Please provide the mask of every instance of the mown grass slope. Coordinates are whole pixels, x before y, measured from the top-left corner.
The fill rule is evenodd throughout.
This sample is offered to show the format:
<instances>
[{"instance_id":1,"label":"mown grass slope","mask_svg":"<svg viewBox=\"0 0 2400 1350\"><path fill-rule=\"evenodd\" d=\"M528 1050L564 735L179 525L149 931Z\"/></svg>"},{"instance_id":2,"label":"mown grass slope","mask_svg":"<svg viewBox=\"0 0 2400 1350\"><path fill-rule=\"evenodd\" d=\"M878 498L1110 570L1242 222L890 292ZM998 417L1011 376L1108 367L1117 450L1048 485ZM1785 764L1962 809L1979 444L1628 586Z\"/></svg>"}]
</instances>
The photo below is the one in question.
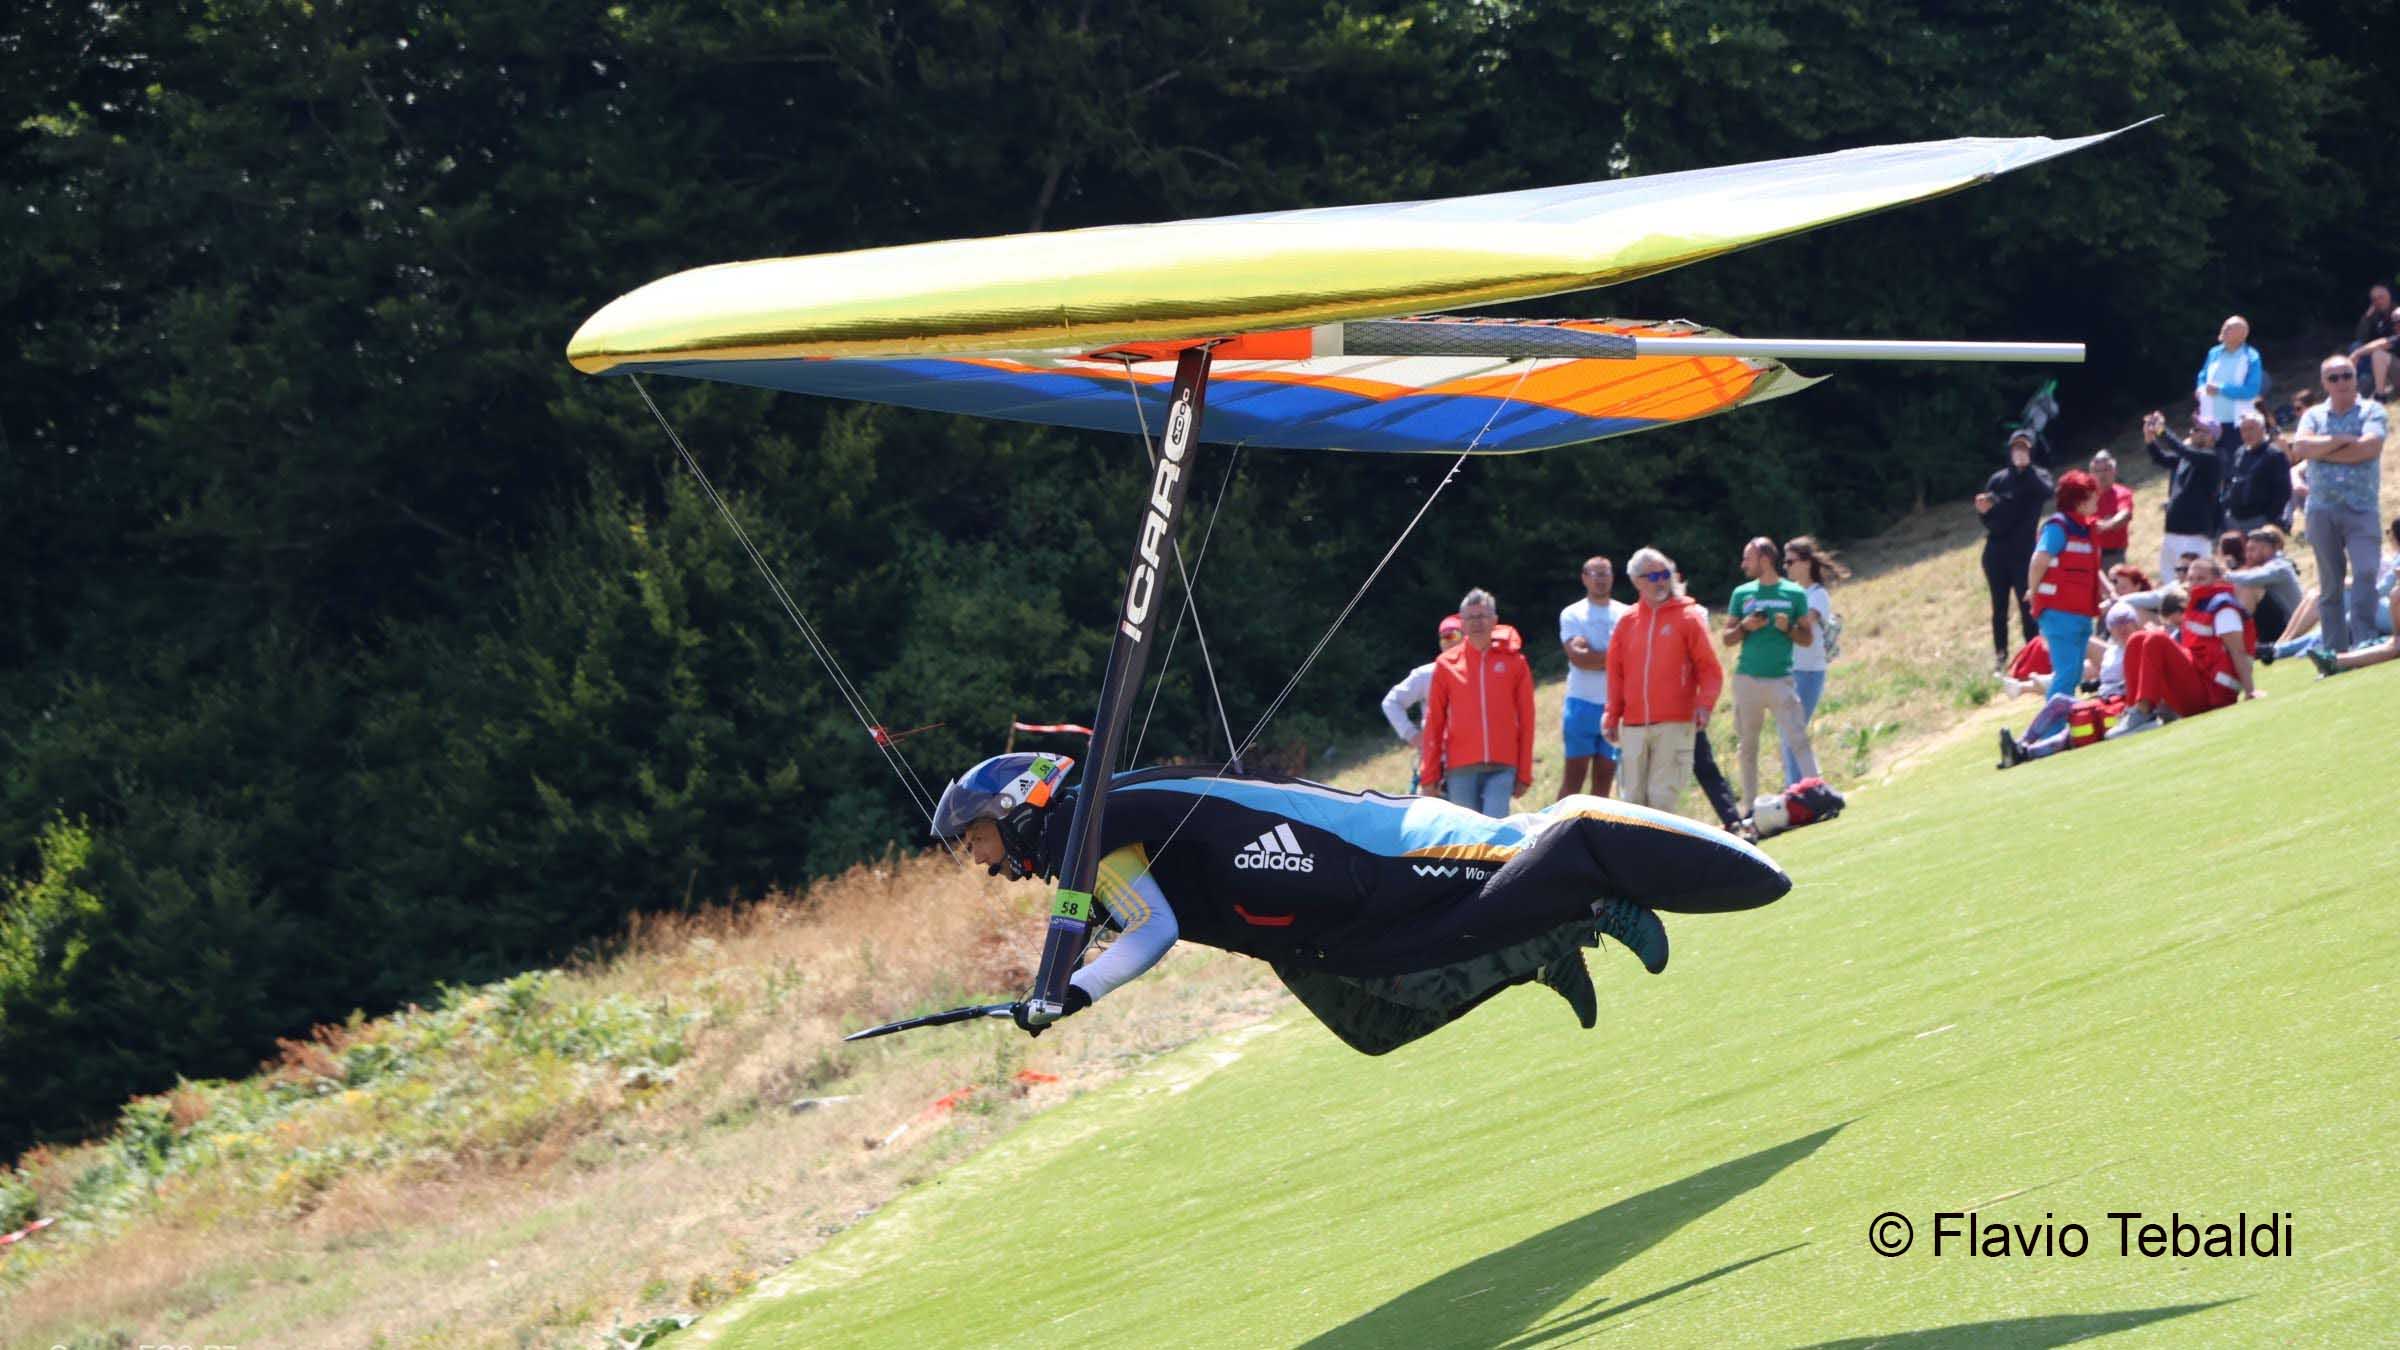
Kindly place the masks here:
<instances>
[{"instance_id":1,"label":"mown grass slope","mask_svg":"<svg viewBox=\"0 0 2400 1350\"><path fill-rule=\"evenodd\" d=\"M2400 666L2319 683L2279 669L2260 704L1998 775L1978 742L1941 750L1867 812L1773 842L1800 886L1775 908L1747 915L1674 919L1675 964L1655 979L1613 949L1599 963L1603 1026L1586 1034L1547 992L1514 991L1454 1028L1382 1060L1356 1057L1297 1013L1193 1048L1028 1126L677 1339L677 1345L1526 1345L1607 1337L1661 1344L2059 1344L2113 1330L2163 1343L2366 1343L2400 1323L2400 1186L2389 1125L2400 842L2384 818L2400 773L2384 754ZM2115 1210L2204 1223L2288 1212L2291 1254L2253 1260L2119 1257ZM1929 1255L1936 1211L1975 1211L1991 1222L2084 1224L2091 1248L2081 1259ZM1913 1220L1917 1248L1890 1260L1869 1251L1869 1225L1885 1210Z\"/></svg>"}]
</instances>

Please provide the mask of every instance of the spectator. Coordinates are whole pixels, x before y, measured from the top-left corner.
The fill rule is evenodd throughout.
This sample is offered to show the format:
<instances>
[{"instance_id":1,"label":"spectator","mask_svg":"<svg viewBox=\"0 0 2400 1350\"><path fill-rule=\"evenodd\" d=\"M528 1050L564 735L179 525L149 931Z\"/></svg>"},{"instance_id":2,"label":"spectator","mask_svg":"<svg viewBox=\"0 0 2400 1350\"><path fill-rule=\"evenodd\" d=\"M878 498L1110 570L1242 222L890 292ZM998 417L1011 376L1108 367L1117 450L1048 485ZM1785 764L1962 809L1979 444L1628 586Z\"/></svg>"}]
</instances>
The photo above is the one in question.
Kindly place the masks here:
<instances>
[{"instance_id":1,"label":"spectator","mask_svg":"<svg viewBox=\"0 0 2400 1350\"><path fill-rule=\"evenodd\" d=\"M1693 776L1705 800L1718 817L1727 831L1752 842L1757 842L1758 833L1749 820L1749 803L1736 803L1731 788L1716 761L1706 730L1695 727L1693 741ZM1711 632L1711 621L1707 610L1695 602L1692 617L1701 633ZM1679 592L1689 591L1686 580L1678 570L1674 575L1674 584Z\"/></svg>"},{"instance_id":2,"label":"spectator","mask_svg":"<svg viewBox=\"0 0 2400 1350\"><path fill-rule=\"evenodd\" d=\"M2319 376L2328 398L2303 414L2291 444L2293 457L2310 463L2310 489L2305 522L2317 565L2320 620L2325 646L2339 654L2372 629L2377 597L2374 590L2380 484L2380 458L2389 427L2381 404L2358 398L2356 369L2345 355L2323 361Z\"/></svg>"},{"instance_id":3,"label":"spectator","mask_svg":"<svg viewBox=\"0 0 2400 1350\"><path fill-rule=\"evenodd\" d=\"M2136 633L2128 643L2124 660L2129 708L2123 721L2108 736L2113 740L2169 721L2219 708L2256 695L2249 653L2256 643L2251 617L2241 607L2213 557L2199 557L2185 571L2189 587L2181 622L2172 637L2162 632Z\"/></svg>"},{"instance_id":4,"label":"spectator","mask_svg":"<svg viewBox=\"0 0 2400 1350\"><path fill-rule=\"evenodd\" d=\"M2154 410L2144 421L2146 448L2153 461L2171 472L2159 569L2162 575L2174 573L2183 553L2208 554L2220 524L2218 493L2220 461L2214 450L2181 441L2166 429L2164 415Z\"/></svg>"},{"instance_id":5,"label":"spectator","mask_svg":"<svg viewBox=\"0 0 2400 1350\"><path fill-rule=\"evenodd\" d=\"M2252 615L2261 646L2255 655L2270 661L2275 642L2288 635L2286 631L2303 602L2304 589L2292 562L2282 554L2282 534L2271 525L2260 525L2245 535L2245 555L2241 566L2227 571L2225 580L2236 587L2237 599Z\"/></svg>"},{"instance_id":6,"label":"spectator","mask_svg":"<svg viewBox=\"0 0 2400 1350\"><path fill-rule=\"evenodd\" d=\"M1617 793L1622 799L1673 812L1692 771L1695 733L1704 730L1723 683L1723 670L1708 638L1705 619L1677 582L1673 562L1655 548L1644 547L1629 559L1628 568L1640 600L1619 621L1608 652L1609 686L1603 734L1621 747Z\"/></svg>"},{"instance_id":7,"label":"spectator","mask_svg":"<svg viewBox=\"0 0 2400 1350\"><path fill-rule=\"evenodd\" d=\"M2033 437L2020 429L2007 440L2008 467L1993 473L1974 502L1987 533L1981 561L1989 592L1995 671L2005 669L2009 653L2008 628L2009 602L2013 596L2025 639L2030 642L2036 630L2023 585L2043 507L2055 492L2051 475L2031 464Z\"/></svg>"},{"instance_id":8,"label":"spectator","mask_svg":"<svg viewBox=\"0 0 2400 1350\"><path fill-rule=\"evenodd\" d=\"M1608 796L1614 785L1617 751L1600 733L1607 700L1607 650L1618 617L1631 607L1610 598L1614 583L1613 564L1605 555L1586 559L1579 574L1586 596L1562 609L1559 618L1560 640L1569 664L1562 722L1564 765L1560 798L1582 792L1588 771L1591 795Z\"/></svg>"},{"instance_id":9,"label":"spectator","mask_svg":"<svg viewBox=\"0 0 2400 1350\"><path fill-rule=\"evenodd\" d=\"M2267 659L2283 659L2312 653L2324 646L2318 625L2319 615L2318 598L2314 592L2307 592L2285 627L2283 640L2271 646L2262 646L2261 657ZM2375 589L2383 598L2377 604L2374 634L2361 634L2350 650L2395 635L2389 595L2400 582L2400 519L2395 519L2387 535L2393 549L2384 554L2376 575Z\"/></svg>"},{"instance_id":10,"label":"spectator","mask_svg":"<svg viewBox=\"0 0 2400 1350\"><path fill-rule=\"evenodd\" d=\"M1531 788L1534 699L1532 675L1513 630L1504 641L1496 635L1497 605L1492 593L1477 587L1462 597L1459 612L1466 640L1437 659L1426 699L1419 771L1420 783L1442 782L1445 799L1495 816L1507 816L1509 799Z\"/></svg>"},{"instance_id":11,"label":"spectator","mask_svg":"<svg viewBox=\"0 0 2400 1350\"><path fill-rule=\"evenodd\" d=\"M2104 599L2110 598L2101 571L2090 511L2097 497L2097 483L2086 473L2073 470L2060 480L2056 494L2056 511L2043 523L2029 565L2028 585L2052 667L2048 701L2028 727L2022 740L2036 742L2057 729L2050 721L2066 717L2085 668L2084 660Z\"/></svg>"},{"instance_id":12,"label":"spectator","mask_svg":"<svg viewBox=\"0 0 2400 1350\"><path fill-rule=\"evenodd\" d=\"M1733 590L1720 636L1724 646L1740 648L1732 680L1741 802L1748 803L1757 796L1759 742L1767 714L1773 713L1784 752L1796 758L1805 778L1819 776L1791 669L1793 649L1815 642L1815 625L1805 590L1781 576L1782 553L1769 538L1756 537L1744 547L1742 566L1751 579Z\"/></svg>"},{"instance_id":13,"label":"spectator","mask_svg":"<svg viewBox=\"0 0 2400 1350\"><path fill-rule=\"evenodd\" d=\"M2154 590L2155 586L2148 576L2137 567L2127 564L2120 564L2110 568L2108 572L2112 590L2120 598Z\"/></svg>"},{"instance_id":14,"label":"spectator","mask_svg":"<svg viewBox=\"0 0 2400 1350\"><path fill-rule=\"evenodd\" d=\"M2400 310L2395 310L2393 294L2386 285L2377 284L2371 287L2367 307L2356 325L2349 355L2356 368L2372 371L2373 397L2380 401L2388 401L2400 396L2392 377L2393 348L2400 345Z\"/></svg>"},{"instance_id":15,"label":"spectator","mask_svg":"<svg viewBox=\"0 0 2400 1350\"><path fill-rule=\"evenodd\" d=\"M2291 461L2268 439L2266 417L2254 409L2245 409L2238 423L2239 444L2229 465L2221 492L2224 525L2243 534L2261 525L2278 524L2285 518L2291 495Z\"/></svg>"},{"instance_id":16,"label":"spectator","mask_svg":"<svg viewBox=\"0 0 2400 1350\"><path fill-rule=\"evenodd\" d=\"M2226 529L2218 535L2214 551L2221 567L2229 571L2243 564L2246 560L2246 532L2238 529Z\"/></svg>"},{"instance_id":17,"label":"spectator","mask_svg":"<svg viewBox=\"0 0 2400 1350\"><path fill-rule=\"evenodd\" d=\"M2143 630L2142 611L2122 600L2113 603L2106 614L2107 640L2091 644L2099 650L2093 663L2087 666L2089 698L2071 700L2063 716L2051 717L2056 729L2043 738L2019 741L2004 727L2000 732L2001 758L1998 766L2002 769L2096 741L2123 712L2125 704L2124 654L2132 637Z\"/></svg>"},{"instance_id":18,"label":"spectator","mask_svg":"<svg viewBox=\"0 0 2400 1350\"><path fill-rule=\"evenodd\" d=\"M2118 480L2118 463L2110 451L2102 448L2091 457L2089 471L2098 487L2093 513L2095 517L2094 528L2104 568L2113 568L2125 561L2129 548L2129 530L2134 508L2134 492Z\"/></svg>"},{"instance_id":19,"label":"spectator","mask_svg":"<svg viewBox=\"0 0 2400 1350\"><path fill-rule=\"evenodd\" d=\"M1785 569L1792 582L1804 588L1817 640L1803 646L1794 646L1792 676L1801 707L1803 728L1810 722L1821 699L1840 626L1830 603L1829 581L1848 578L1851 571L1810 536L1802 535L1785 543ZM1786 748L1782 752L1786 786L1810 776L1801 772L1799 761Z\"/></svg>"},{"instance_id":20,"label":"spectator","mask_svg":"<svg viewBox=\"0 0 2400 1350\"><path fill-rule=\"evenodd\" d=\"M1421 730L1409 718L1409 710L1424 702L1431 684L1435 662L1429 662L1415 668L1401 681L1390 688L1381 703L1381 710L1397 736L1412 748L1421 745ZM1437 627L1437 654L1448 651L1464 639L1463 624L1458 615L1453 614L1442 619Z\"/></svg>"},{"instance_id":21,"label":"spectator","mask_svg":"<svg viewBox=\"0 0 2400 1350\"><path fill-rule=\"evenodd\" d=\"M2263 358L2248 344L2249 326L2242 316L2232 315L2221 324L2218 344L2208 349L2196 378L2196 417L2214 429L2213 449L2230 451L2238 439L2237 420L2240 413L2265 390Z\"/></svg>"},{"instance_id":22,"label":"spectator","mask_svg":"<svg viewBox=\"0 0 2400 1350\"><path fill-rule=\"evenodd\" d=\"M2305 537L2304 516L2308 493L2307 462L2294 453L2288 436L2279 438L2279 444L2292 464L2291 479L2292 491L2283 525L2295 538ZM2291 406L2293 427L2295 431L2299 422L2320 397L2315 390L2305 388L2295 393Z\"/></svg>"},{"instance_id":23,"label":"spectator","mask_svg":"<svg viewBox=\"0 0 2400 1350\"><path fill-rule=\"evenodd\" d=\"M2392 617L2395 609L2400 609L2400 518L2394 518L2388 532L2396 551L2388 557L2378 581L2386 593L2380 609L2383 618L2381 642L2337 654L2321 646L2309 653L2322 678L2360 667L2390 661L2400 654L2400 638L2395 638Z\"/></svg>"}]
</instances>

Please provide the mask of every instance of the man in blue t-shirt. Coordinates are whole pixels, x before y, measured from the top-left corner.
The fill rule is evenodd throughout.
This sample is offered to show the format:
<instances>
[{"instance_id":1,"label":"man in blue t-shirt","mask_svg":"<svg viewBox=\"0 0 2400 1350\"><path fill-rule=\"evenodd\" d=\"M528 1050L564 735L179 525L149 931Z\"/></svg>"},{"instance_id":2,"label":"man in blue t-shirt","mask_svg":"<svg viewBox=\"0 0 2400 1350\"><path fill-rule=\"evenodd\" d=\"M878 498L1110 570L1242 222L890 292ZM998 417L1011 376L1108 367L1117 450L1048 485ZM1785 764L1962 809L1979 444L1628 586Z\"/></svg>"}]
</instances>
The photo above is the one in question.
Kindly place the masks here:
<instances>
[{"instance_id":1,"label":"man in blue t-shirt","mask_svg":"<svg viewBox=\"0 0 2400 1350\"><path fill-rule=\"evenodd\" d=\"M1580 573L1586 597L1563 608L1559 620L1560 640L1569 665L1562 729L1565 760L1560 799L1582 792L1588 771L1591 795L1607 796L1613 788L1618 751L1600 734L1607 698L1607 652L1618 616L1630 606L1612 600L1613 564L1606 556L1586 558Z\"/></svg>"}]
</instances>

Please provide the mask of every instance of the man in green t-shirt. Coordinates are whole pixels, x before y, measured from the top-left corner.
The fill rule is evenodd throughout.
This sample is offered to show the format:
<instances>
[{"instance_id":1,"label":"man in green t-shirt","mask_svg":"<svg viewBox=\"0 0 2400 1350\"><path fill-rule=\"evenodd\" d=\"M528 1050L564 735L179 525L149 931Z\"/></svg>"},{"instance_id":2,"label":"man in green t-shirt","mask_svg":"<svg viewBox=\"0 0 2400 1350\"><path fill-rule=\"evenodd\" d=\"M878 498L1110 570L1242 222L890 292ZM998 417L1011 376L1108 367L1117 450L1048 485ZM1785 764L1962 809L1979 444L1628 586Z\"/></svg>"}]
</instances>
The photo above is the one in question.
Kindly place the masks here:
<instances>
[{"instance_id":1,"label":"man in green t-shirt","mask_svg":"<svg viewBox=\"0 0 2400 1350\"><path fill-rule=\"evenodd\" d=\"M1819 775L1806 730L1807 719L1791 675L1793 646L1812 645L1817 639L1805 589L1785 579L1780 572L1782 553L1773 540L1761 536L1748 542L1742 558L1743 571L1753 579L1733 590L1720 636L1725 647L1740 647L1731 681L1735 715L1742 805L1746 812L1757 795L1759 741L1767 714L1773 712L1786 758L1800 765L1803 779Z\"/></svg>"}]
</instances>

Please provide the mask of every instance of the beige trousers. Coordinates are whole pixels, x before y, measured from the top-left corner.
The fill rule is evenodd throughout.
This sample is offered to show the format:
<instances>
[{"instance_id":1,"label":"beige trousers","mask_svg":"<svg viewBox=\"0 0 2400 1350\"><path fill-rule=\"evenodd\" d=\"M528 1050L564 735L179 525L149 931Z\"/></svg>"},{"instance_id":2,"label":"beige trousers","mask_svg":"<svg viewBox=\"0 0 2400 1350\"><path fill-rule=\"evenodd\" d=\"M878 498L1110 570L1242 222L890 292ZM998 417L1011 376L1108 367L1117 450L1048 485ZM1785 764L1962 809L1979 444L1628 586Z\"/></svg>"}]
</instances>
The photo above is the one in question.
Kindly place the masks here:
<instances>
[{"instance_id":1,"label":"beige trousers","mask_svg":"<svg viewBox=\"0 0 2400 1350\"><path fill-rule=\"evenodd\" d=\"M1616 794L1620 799L1673 812L1692 777L1695 727L1690 721L1619 726L1621 757L1617 773Z\"/></svg>"},{"instance_id":2,"label":"beige trousers","mask_svg":"<svg viewBox=\"0 0 2400 1350\"><path fill-rule=\"evenodd\" d=\"M1757 795L1759 746L1766 714L1773 712L1783 749L1802 767L1802 777L1818 776L1818 768L1806 730L1807 719L1792 678L1766 679L1735 674L1731 679L1737 738L1741 808L1746 814Z\"/></svg>"}]
</instances>

